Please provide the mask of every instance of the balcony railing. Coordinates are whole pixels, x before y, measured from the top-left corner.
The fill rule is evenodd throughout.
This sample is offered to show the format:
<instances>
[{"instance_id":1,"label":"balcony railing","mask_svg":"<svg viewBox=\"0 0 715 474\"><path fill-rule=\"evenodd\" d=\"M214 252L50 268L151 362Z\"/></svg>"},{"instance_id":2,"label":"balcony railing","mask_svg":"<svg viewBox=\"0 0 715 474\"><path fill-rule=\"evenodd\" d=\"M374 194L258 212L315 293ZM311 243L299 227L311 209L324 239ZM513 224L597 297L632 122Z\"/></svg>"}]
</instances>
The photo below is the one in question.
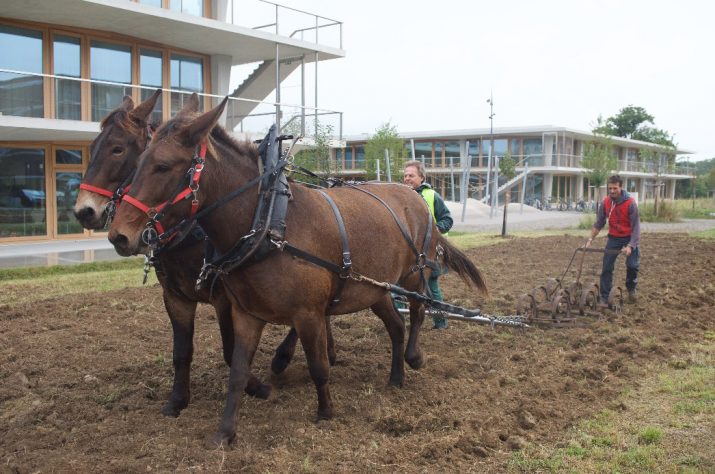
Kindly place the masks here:
<instances>
[{"instance_id":1,"label":"balcony railing","mask_svg":"<svg viewBox=\"0 0 715 474\"><path fill-rule=\"evenodd\" d=\"M225 18L218 12L217 19L236 25L249 26L254 29L270 31L278 35L310 42L321 45L343 49L343 40L342 22L319 15L265 0L229 0L226 7Z\"/></svg>"},{"instance_id":2,"label":"balcony railing","mask_svg":"<svg viewBox=\"0 0 715 474\"><path fill-rule=\"evenodd\" d=\"M155 87L26 72L0 68L0 115L41 118L82 120L82 97L88 97L91 104L89 121L99 121L121 103L125 95L132 96L136 103L145 99L155 91ZM342 112L297 105L229 97L226 114L234 117L233 110L241 102L252 103L252 112L241 117L240 125L233 131L242 132L248 136L265 134L269 127L279 119L286 132L297 134L304 130L306 137L315 136L316 126L320 132L330 131L330 135L342 138ZM166 119L176 114L193 91L170 89L162 89L163 93L154 112L153 119ZM225 97L216 95L197 92L200 98L200 107L206 110L218 104ZM44 83L49 85L53 114L45 110ZM89 89L89 95L81 93L83 82Z\"/></svg>"}]
</instances>

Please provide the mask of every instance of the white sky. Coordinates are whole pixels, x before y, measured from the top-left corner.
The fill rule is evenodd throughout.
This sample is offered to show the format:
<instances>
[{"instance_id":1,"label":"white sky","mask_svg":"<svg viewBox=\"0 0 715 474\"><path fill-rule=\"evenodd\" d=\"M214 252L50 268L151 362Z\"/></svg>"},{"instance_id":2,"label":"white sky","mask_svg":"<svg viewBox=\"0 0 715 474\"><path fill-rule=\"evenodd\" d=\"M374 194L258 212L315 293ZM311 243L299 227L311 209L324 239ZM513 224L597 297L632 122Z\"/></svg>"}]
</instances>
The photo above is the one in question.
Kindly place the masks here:
<instances>
[{"instance_id":1,"label":"white sky","mask_svg":"<svg viewBox=\"0 0 715 474\"><path fill-rule=\"evenodd\" d=\"M489 104L485 101L493 90L495 107L494 127L552 125L589 131L599 114L610 117L629 104L644 107L655 119L655 126L674 134L678 148L695 151L693 159L715 158L715 2L708 0L496 0L488 1L448 0L285 0L279 3L342 21L345 58L319 64L319 107L344 112L344 134L373 133L377 127L390 120L401 132L489 127Z\"/></svg>"}]
</instances>

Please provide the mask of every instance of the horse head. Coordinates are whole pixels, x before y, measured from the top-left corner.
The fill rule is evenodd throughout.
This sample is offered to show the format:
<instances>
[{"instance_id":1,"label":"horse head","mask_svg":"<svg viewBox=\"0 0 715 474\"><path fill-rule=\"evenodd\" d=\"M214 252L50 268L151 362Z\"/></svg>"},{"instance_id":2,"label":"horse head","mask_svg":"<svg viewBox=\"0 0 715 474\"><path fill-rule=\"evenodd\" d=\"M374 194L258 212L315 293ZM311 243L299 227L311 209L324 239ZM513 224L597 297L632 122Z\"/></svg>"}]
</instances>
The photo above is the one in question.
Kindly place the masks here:
<instances>
[{"instance_id":1,"label":"horse head","mask_svg":"<svg viewBox=\"0 0 715 474\"><path fill-rule=\"evenodd\" d=\"M118 253L125 256L149 252L150 245L155 245L157 236L197 211L199 201L203 204L205 193L199 182L207 149L212 148L210 136L226 105L228 98L224 99L217 107L201 115L197 115L198 97L194 94L178 114L159 128L148 147L143 153L129 190L110 227L109 238Z\"/></svg>"},{"instance_id":2,"label":"horse head","mask_svg":"<svg viewBox=\"0 0 715 474\"><path fill-rule=\"evenodd\" d=\"M150 97L135 108L131 97L125 96L122 104L102 120L100 133L90 145L90 162L80 188L74 208L74 214L83 227L90 229L99 229L105 226L110 202L121 197L116 192L120 186L128 184L128 180L136 168L139 157L146 147L150 139L148 118L153 110L161 93L160 88Z\"/></svg>"}]
</instances>

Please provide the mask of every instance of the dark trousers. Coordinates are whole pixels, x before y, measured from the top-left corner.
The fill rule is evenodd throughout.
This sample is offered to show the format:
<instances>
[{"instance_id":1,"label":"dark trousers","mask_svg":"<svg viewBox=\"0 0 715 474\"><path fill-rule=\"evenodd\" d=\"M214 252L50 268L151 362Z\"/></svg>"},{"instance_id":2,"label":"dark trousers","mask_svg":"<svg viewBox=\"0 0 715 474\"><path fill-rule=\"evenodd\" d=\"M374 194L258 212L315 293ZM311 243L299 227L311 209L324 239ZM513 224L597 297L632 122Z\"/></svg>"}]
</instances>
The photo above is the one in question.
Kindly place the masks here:
<instances>
[{"instance_id":1,"label":"dark trousers","mask_svg":"<svg viewBox=\"0 0 715 474\"><path fill-rule=\"evenodd\" d=\"M619 254L615 253L604 253L602 271L600 279L600 292L602 300L607 300L612 287L614 266ZM629 291L635 290L637 285L640 259L640 252L639 247L635 247L632 251L630 256L626 258L626 289ZM609 235L607 241L606 250L619 250L626 246L630 241L630 236L626 237L616 237Z\"/></svg>"}]
</instances>

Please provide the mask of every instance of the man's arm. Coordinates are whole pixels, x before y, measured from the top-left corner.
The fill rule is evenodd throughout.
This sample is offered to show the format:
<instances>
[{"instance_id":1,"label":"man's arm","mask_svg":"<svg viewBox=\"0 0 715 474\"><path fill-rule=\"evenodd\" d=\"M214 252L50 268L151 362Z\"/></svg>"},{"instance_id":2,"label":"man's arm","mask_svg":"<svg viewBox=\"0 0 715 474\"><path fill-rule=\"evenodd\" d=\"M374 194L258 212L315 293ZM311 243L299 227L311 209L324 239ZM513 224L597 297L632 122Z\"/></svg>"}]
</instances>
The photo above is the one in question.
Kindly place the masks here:
<instances>
[{"instance_id":1,"label":"man's arm","mask_svg":"<svg viewBox=\"0 0 715 474\"><path fill-rule=\"evenodd\" d=\"M435 217L436 223L438 228L441 233L446 233L450 230L453 225L453 220L450 212L441 196L435 192L434 201L434 207Z\"/></svg>"},{"instance_id":2,"label":"man's arm","mask_svg":"<svg viewBox=\"0 0 715 474\"><path fill-rule=\"evenodd\" d=\"M631 236L630 241L628 245L634 250L639 244L640 240L640 221L638 205L633 200L629 207L629 216L631 228Z\"/></svg>"}]
</instances>

